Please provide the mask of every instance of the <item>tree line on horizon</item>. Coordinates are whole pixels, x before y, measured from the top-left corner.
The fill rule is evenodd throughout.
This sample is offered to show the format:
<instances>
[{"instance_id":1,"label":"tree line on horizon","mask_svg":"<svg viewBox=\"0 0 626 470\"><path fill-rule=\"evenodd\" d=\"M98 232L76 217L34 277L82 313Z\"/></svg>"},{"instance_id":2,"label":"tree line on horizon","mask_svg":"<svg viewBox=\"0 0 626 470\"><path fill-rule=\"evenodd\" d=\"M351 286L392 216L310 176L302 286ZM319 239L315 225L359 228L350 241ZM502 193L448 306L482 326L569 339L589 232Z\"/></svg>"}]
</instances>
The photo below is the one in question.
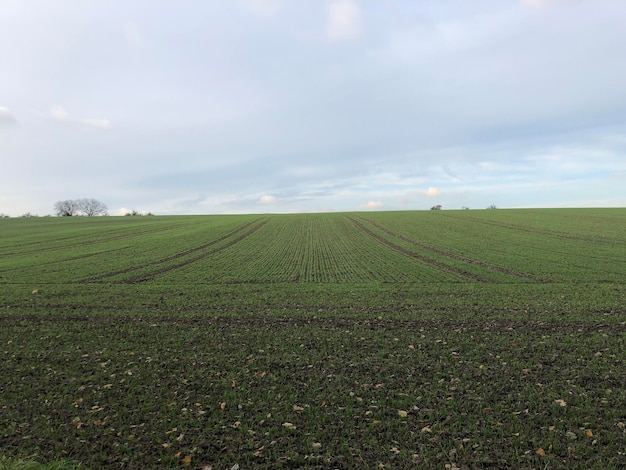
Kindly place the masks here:
<instances>
[{"instance_id":1,"label":"tree line on horizon","mask_svg":"<svg viewBox=\"0 0 626 470\"><path fill-rule=\"evenodd\" d=\"M54 214L61 217L76 216L104 216L108 215L108 208L105 203L93 198L83 198L79 199L58 201L54 204ZM123 215L128 216L154 215L150 212L144 213L134 210L132 210ZM431 210L442 210L442 205L438 204L431 207ZM36 217L38 216L29 212L20 217ZM493 203L486 208L492 210L498 208ZM0 218L8 218L8 215L0 213ZM469 210L469 207L463 206L462 209Z\"/></svg>"}]
</instances>

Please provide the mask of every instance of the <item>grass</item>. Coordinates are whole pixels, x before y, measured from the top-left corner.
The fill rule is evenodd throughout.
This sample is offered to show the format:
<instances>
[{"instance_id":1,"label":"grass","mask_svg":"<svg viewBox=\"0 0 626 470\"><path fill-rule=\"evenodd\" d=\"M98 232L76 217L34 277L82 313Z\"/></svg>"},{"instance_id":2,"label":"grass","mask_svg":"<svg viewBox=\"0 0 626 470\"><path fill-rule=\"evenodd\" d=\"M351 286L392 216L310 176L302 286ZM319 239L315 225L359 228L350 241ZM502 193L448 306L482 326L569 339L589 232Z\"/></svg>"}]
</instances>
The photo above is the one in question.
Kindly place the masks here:
<instances>
[{"instance_id":1,"label":"grass","mask_svg":"<svg viewBox=\"0 0 626 470\"><path fill-rule=\"evenodd\" d=\"M0 457L0 470L73 470L77 468L76 466L68 462L59 462L47 464L42 464L35 461L21 460L11 460Z\"/></svg>"},{"instance_id":2,"label":"grass","mask_svg":"<svg viewBox=\"0 0 626 470\"><path fill-rule=\"evenodd\" d=\"M6 466L34 460L101 468L250 468L623 468L626 464L626 347L625 232L623 210L496 211L249 216L1 220L0 225L0 378L0 445Z\"/></svg>"}]
</instances>

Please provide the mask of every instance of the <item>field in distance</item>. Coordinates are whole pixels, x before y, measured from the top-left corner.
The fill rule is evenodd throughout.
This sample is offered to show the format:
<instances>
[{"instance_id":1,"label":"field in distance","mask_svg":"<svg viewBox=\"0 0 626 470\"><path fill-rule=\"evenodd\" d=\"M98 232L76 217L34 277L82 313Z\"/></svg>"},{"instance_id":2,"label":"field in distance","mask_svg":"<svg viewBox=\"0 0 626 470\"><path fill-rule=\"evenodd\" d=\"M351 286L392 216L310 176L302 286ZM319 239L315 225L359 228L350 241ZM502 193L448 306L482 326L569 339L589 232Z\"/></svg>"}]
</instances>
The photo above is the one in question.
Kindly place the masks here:
<instances>
[{"instance_id":1,"label":"field in distance","mask_svg":"<svg viewBox=\"0 0 626 470\"><path fill-rule=\"evenodd\" d=\"M442 211L259 215L1 219L0 224L0 430L0 455L11 459L62 460L95 468L178 467L312 467L529 468L618 468L626 463L626 367L626 209L539 209L529 210Z\"/></svg>"}]
</instances>

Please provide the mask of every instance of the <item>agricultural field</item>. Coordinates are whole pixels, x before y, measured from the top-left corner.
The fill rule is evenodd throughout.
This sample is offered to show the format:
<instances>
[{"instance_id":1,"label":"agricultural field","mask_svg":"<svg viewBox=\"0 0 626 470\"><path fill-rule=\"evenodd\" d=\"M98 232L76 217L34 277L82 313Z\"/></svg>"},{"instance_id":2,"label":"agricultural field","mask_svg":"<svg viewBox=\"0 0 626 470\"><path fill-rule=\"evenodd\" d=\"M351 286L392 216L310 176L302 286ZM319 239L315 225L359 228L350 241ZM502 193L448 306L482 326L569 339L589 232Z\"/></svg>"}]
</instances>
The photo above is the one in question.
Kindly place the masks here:
<instances>
[{"instance_id":1,"label":"agricultural field","mask_svg":"<svg viewBox=\"0 0 626 470\"><path fill-rule=\"evenodd\" d=\"M491 468L626 468L626 209L485 210L264 215L0 219L0 463L23 461L58 462L82 468L433 468L448 469Z\"/></svg>"}]
</instances>

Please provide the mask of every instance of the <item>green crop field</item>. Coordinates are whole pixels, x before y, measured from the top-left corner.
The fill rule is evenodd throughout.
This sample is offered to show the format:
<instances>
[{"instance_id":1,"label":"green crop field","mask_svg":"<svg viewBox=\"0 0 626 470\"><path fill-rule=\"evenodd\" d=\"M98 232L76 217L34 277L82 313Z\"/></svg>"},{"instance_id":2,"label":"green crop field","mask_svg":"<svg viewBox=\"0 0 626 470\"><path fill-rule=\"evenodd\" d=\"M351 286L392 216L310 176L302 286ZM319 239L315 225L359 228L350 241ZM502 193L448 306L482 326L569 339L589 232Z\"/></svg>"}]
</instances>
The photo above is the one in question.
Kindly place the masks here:
<instances>
[{"instance_id":1,"label":"green crop field","mask_svg":"<svg viewBox=\"0 0 626 470\"><path fill-rule=\"evenodd\" d=\"M28 460L87 468L456 468L626 468L626 209L539 209L533 210L437 211L273 215L27 218L0 220L0 468L18 468Z\"/></svg>"}]
</instances>

